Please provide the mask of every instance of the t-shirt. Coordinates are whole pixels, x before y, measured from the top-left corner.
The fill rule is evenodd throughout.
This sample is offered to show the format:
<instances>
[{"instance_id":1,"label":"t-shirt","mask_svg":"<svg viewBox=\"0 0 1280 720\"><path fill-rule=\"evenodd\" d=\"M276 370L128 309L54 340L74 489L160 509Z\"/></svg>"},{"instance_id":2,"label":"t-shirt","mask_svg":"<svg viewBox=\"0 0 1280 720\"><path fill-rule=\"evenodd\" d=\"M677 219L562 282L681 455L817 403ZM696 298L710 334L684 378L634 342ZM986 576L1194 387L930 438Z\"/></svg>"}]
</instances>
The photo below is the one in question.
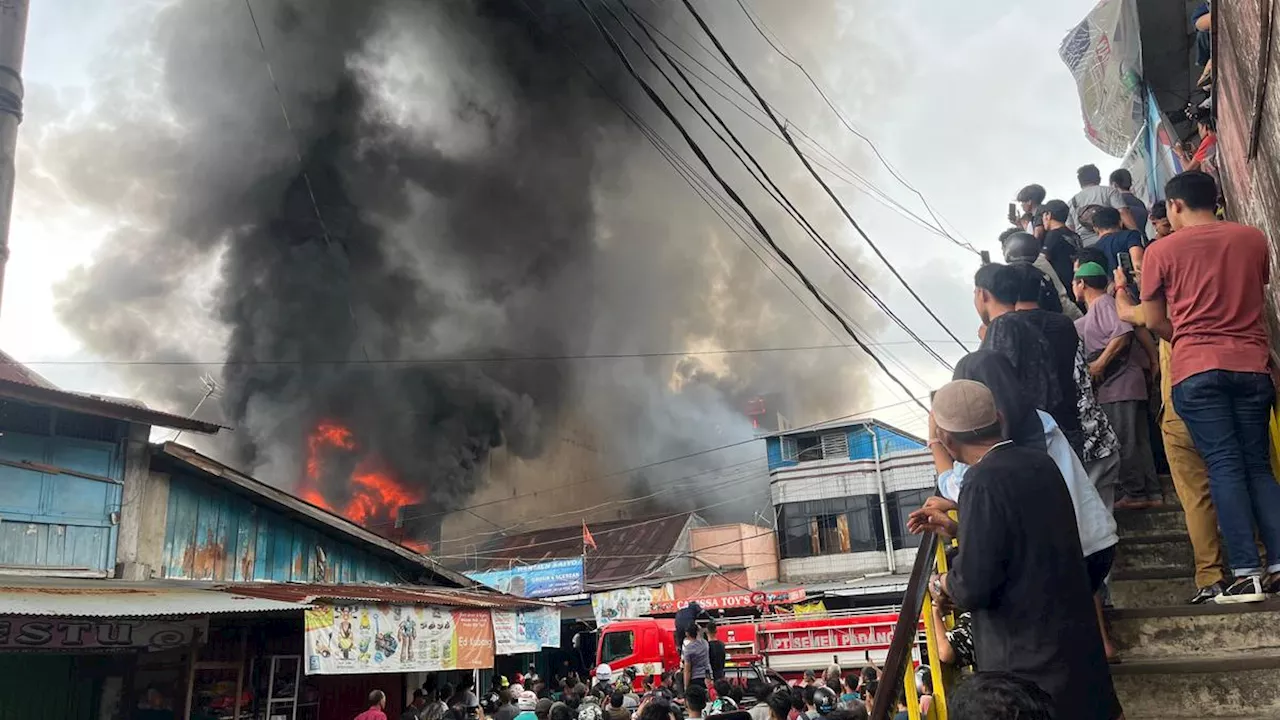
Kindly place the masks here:
<instances>
[{"instance_id":1,"label":"t-shirt","mask_svg":"<svg viewBox=\"0 0 1280 720\"><path fill-rule=\"evenodd\" d=\"M1079 219L1079 212L1088 206L1095 205L1122 210L1128 208L1120 192L1113 187L1098 185L1081 189L1072 199L1069 203L1070 213L1067 225L1078 233L1085 247L1091 246L1097 242L1098 236L1095 231L1081 223Z\"/></svg>"},{"instance_id":2,"label":"t-shirt","mask_svg":"<svg viewBox=\"0 0 1280 720\"><path fill-rule=\"evenodd\" d=\"M354 720L387 720L387 717L382 709L375 707L370 707L369 709L355 716Z\"/></svg>"},{"instance_id":3,"label":"t-shirt","mask_svg":"<svg viewBox=\"0 0 1280 720\"><path fill-rule=\"evenodd\" d=\"M712 674L712 678L717 680L725 677L726 648L723 642L717 639L708 640L709 654L709 660Z\"/></svg>"},{"instance_id":4,"label":"t-shirt","mask_svg":"<svg viewBox=\"0 0 1280 720\"><path fill-rule=\"evenodd\" d=\"M1240 372L1267 373L1269 356L1266 327L1264 323L1264 292L1269 280L1268 240L1258 229L1230 222L1219 222L1180 229L1149 248L1144 257L1141 285L1143 300L1164 297L1173 328L1171 382L1175 385L1194 374L1216 369Z\"/></svg>"},{"instance_id":5,"label":"t-shirt","mask_svg":"<svg viewBox=\"0 0 1280 720\"><path fill-rule=\"evenodd\" d=\"M517 715L515 716L515 720L537 720L536 712L532 711L522 711Z\"/></svg>"},{"instance_id":6,"label":"t-shirt","mask_svg":"<svg viewBox=\"0 0 1280 720\"><path fill-rule=\"evenodd\" d=\"M1100 238L1094 245L1106 256L1108 273L1113 273L1119 265L1118 254L1122 252L1131 252L1132 247L1142 248L1142 234L1132 230L1121 230Z\"/></svg>"},{"instance_id":7,"label":"t-shirt","mask_svg":"<svg viewBox=\"0 0 1280 720\"><path fill-rule=\"evenodd\" d=\"M1104 293L1091 304L1085 316L1076 322L1076 327L1084 343L1087 355L1091 356L1103 349L1114 339L1134 332L1133 326L1118 317L1114 297ZM1104 404L1132 400L1145 400L1148 396L1145 378L1140 361L1143 351L1136 337L1131 337L1123 367L1094 388L1098 402Z\"/></svg>"},{"instance_id":8,"label":"t-shirt","mask_svg":"<svg viewBox=\"0 0 1280 720\"><path fill-rule=\"evenodd\" d=\"M1079 249L1083 246L1079 236L1068 228L1062 227L1046 231L1043 252L1053 268L1060 281L1066 287L1071 287L1074 276L1074 269L1073 264Z\"/></svg>"},{"instance_id":9,"label":"t-shirt","mask_svg":"<svg viewBox=\"0 0 1280 720\"><path fill-rule=\"evenodd\" d=\"M1078 409L1078 388L1074 376L1074 364L1079 342L1076 325L1063 314L1034 309L1017 311L1019 315L1024 315L1031 324L1038 328L1049 342L1059 393L1059 402L1046 410L1053 417L1075 451L1079 454L1083 446Z\"/></svg>"},{"instance_id":10,"label":"t-shirt","mask_svg":"<svg viewBox=\"0 0 1280 720\"><path fill-rule=\"evenodd\" d=\"M1091 591L1067 485L1054 463L1046 453L1007 444L994 448L968 471L959 498L959 552L946 583L957 605L973 613L974 652L983 671L1006 671L1037 684L1053 698L1054 717L1076 720L1109 720L1116 699L1098 628Z\"/></svg>"},{"instance_id":11,"label":"t-shirt","mask_svg":"<svg viewBox=\"0 0 1280 720\"><path fill-rule=\"evenodd\" d=\"M987 328L981 347L1004 355L1013 365L1021 394L1036 408L1048 411L1060 402L1061 387L1058 382L1056 367L1050 344L1031 317L1021 312L1008 312L994 319Z\"/></svg>"},{"instance_id":12,"label":"t-shirt","mask_svg":"<svg viewBox=\"0 0 1280 720\"><path fill-rule=\"evenodd\" d=\"M709 645L705 639L698 638L685 645L682 655L684 660L691 668L691 680L704 679L711 676L711 667L709 657Z\"/></svg>"},{"instance_id":13,"label":"t-shirt","mask_svg":"<svg viewBox=\"0 0 1280 720\"><path fill-rule=\"evenodd\" d=\"M628 710L622 707L614 707L610 706L606 712L607 720L630 720L632 714Z\"/></svg>"}]
</instances>

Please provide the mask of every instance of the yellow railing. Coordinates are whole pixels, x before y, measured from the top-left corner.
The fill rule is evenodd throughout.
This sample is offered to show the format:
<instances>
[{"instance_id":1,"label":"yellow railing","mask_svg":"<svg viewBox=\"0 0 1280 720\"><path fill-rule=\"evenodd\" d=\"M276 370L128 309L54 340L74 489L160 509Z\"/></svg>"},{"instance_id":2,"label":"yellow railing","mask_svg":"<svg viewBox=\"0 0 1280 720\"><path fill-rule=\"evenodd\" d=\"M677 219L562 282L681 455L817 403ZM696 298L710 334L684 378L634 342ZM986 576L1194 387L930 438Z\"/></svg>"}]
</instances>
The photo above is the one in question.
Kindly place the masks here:
<instances>
[{"instance_id":1,"label":"yellow railing","mask_svg":"<svg viewBox=\"0 0 1280 720\"><path fill-rule=\"evenodd\" d=\"M933 623L933 605L931 596L925 591L920 606L918 618L924 621L927 653L927 663L932 683L932 701L927 714L922 714L915 680L916 670L911 660L914 655L910 646L914 644L918 633L912 632L909 639L895 637L892 643L907 645L901 649L905 654L900 670L901 676L893 679L901 681L906 700L909 720L948 720L947 701L947 685L954 673L945 668L940 660L938 630ZM928 542L932 549L922 545L920 555L929 552L934 556L924 563L925 558L918 558L913 575L926 582L931 572L945 573L948 565L946 547L953 542L927 534L921 542ZM882 693L893 693L890 697L896 698L899 687L886 676L881 688ZM903 613L910 612L912 604L909 586L908 598L904 598ZM954 617L949 613L943 618L947 629L954 627ZM887 709L893 707L893 701L889 700ZM883 717L892 717L892 709Z\"/></svg>"}]
</instances>

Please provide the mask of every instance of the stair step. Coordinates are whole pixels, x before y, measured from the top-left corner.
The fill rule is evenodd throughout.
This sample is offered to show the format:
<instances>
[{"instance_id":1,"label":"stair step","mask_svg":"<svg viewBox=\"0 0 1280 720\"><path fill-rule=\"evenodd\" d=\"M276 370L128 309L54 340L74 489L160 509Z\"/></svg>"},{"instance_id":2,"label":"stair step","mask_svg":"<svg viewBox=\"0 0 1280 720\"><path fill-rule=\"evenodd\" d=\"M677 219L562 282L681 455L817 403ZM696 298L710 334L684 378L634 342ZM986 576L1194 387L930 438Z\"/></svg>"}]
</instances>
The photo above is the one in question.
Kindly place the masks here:
<instances>
[{"instance_id":1,"label":"stair step","mask_svg":"<svg viewBox=\"0 0 1280 720\"><path fill-rule=\"evenodd\" d=\"M1228 649L1241 653L1280 651L1280 600L1269 600L1261 603L1221 605L1211 603L1195 606L1185 604L1169 607L1112 610L1109 614L1112 637L1125 662L1212 656Z\"/></svg>"},{"instance_id":2,"label":"stair step","mask_svg":"<svg viewBox=\"0 0 1280 720\"><path fill-rule=\"evenodd\" d=\"M1121 537L1112 571L1119 577L1131 576L1135 573L1152 572L1180 572L1190 575L1194 573L1194 557L1190 541L1184 530L1181 534L1154 535L1146 537Z\"/></svg>"},{"instance_id":3,"label":"stair step","mask_svg":"<svg viewBox=\"0 0 1280 720\"><path fill-rule=\"evenodd\" d=\"M1112 676L1127 717L1192 718L1260 718L1280 715L1280 651L1225 655L1231 648L1220 648L1220 654L1186 659L1134 661L1111 666Z\"/></svg>"},{"instance_id":4,"label":"stair step","mask_svg":"<svg viewBox=\"0 0 1280 720\"><path fill-rule=\"evenodd\" d=\"M1114 514L1120 536L1124 538L1136 538L1158 536L1186 535L1185 515L1180 505L1166 505L1144 510L1116 510Z\"/></svg>"},{"instance_id":5,"label":"stair step","mask_svg":"<svg viewBox=\"0 0 1280 720\"><path fill-rule=\"evenodd\" d=\"M1134 609L1178 606L1185 605L1196 592L1196 587L1190 573L1174 572L1160 575L1174 575L1174 577L1142 577L1124 576L1120 574L1113 575L1110 583L1111 601L1117 609Z\"/></svg>"}]
</instances>

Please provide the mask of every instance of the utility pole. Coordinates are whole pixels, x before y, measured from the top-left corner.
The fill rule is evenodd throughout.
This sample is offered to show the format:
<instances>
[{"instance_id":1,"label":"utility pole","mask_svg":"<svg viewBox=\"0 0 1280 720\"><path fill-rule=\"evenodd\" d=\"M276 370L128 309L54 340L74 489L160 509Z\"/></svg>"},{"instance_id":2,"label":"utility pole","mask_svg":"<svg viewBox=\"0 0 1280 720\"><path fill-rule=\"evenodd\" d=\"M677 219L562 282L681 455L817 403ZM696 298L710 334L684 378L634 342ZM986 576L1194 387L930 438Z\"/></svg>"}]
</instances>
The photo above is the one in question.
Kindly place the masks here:
<instances>
[{"instance_id":1,"label":"utility pole","mask_svg":"<svg viewBox=\"0 0 1280 720\"><path fill-rule=\"evenodd\" d=\"M21 73L30 0L0 0L0 303L3 299L4 277L9 255L9 234L16 177L16 151L18 127L22 119L24 91Z\"/></svg>"}]
</instances>

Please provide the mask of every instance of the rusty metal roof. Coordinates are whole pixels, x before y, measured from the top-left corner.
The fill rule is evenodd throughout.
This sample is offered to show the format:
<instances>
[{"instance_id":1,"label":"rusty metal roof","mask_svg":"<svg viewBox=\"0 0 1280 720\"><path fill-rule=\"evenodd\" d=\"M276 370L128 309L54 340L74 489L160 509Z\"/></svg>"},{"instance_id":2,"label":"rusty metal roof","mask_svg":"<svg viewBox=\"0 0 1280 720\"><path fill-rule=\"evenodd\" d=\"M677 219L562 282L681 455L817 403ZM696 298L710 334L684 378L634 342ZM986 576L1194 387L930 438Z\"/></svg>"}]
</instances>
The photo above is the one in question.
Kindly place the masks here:
<instances>
[{"instance_id":1,"label":"rusty metal roof","mask_svg":"<svg viewBox=\"0 0 1280 720\"><path fill-rule=\"evenodd\" d=\"M682 513L673 515L587 524L598 547L585 553L584 579L589 591L632 585L670 562L679 552L679 545L687 527L704 525L705 521L695 513ZM583 553L582 526L578 524L523 533L500 538L478 554L486 559L478 570L505 569L514 561L530 564L552 559L580 557Z\"/></svg>"},{"instance_id":2,"label":"rusty metal roof","mask_svg":"<svg viewBox=\"0 0 1280 720\"><path fill-rule=\"evenodd\" d=\"M131 401L63 390L0 350L0 397L16 400L30 404L47 406L94 416L161 427L211 434L219 432L224 426L170 413L154 410L137 401Z\"/></svg>"},{"instance_id":3,"label":"rusty metal roof","mask_svg":"<svg viewBox=\"0 0 1280 720\"><path fill-rule=\"evenodd\" d=\"M460 608L489 609L504 609L535 606L550 606L554 603L526 599L491 591L450 589L418 586L350 585L286 583L239 583L218 586L236 594L286 602L309 604L318 600L351 601L400 604L426 604Z\"/></svg>"},{"instance_id":4,"label":"rusty metal roof","mask_svg":"<svg viewBox=\"0 0 1280 720\"><path fill-rule=\"evenodd\" d=\"M183 445L167 442L156 447L156 455L167 457L201 473L210 480L232 486L295 516L300 516L351 538L366 546L370 546L423 568L438 580L454 587L469 587L476 584L464 576L441 565L432 559L374 533L343 517L307 502L289 493L255 479Z\"/></svg>"},{"instance_id":5,"label":"rusty metal roof","mask_svg":"<svg viewBox=\"0 0 1280 720\"><path fill-rule=\"evenodd\" d=\"M84 617L145 617L291 611L299 611L307 606L296 601L285 601L215 589L199 589L179 586L167 587L153 583L135 583L100 580L76 581L45 579L0 579L0 615Z\"/></svg>"}]
</instances>

